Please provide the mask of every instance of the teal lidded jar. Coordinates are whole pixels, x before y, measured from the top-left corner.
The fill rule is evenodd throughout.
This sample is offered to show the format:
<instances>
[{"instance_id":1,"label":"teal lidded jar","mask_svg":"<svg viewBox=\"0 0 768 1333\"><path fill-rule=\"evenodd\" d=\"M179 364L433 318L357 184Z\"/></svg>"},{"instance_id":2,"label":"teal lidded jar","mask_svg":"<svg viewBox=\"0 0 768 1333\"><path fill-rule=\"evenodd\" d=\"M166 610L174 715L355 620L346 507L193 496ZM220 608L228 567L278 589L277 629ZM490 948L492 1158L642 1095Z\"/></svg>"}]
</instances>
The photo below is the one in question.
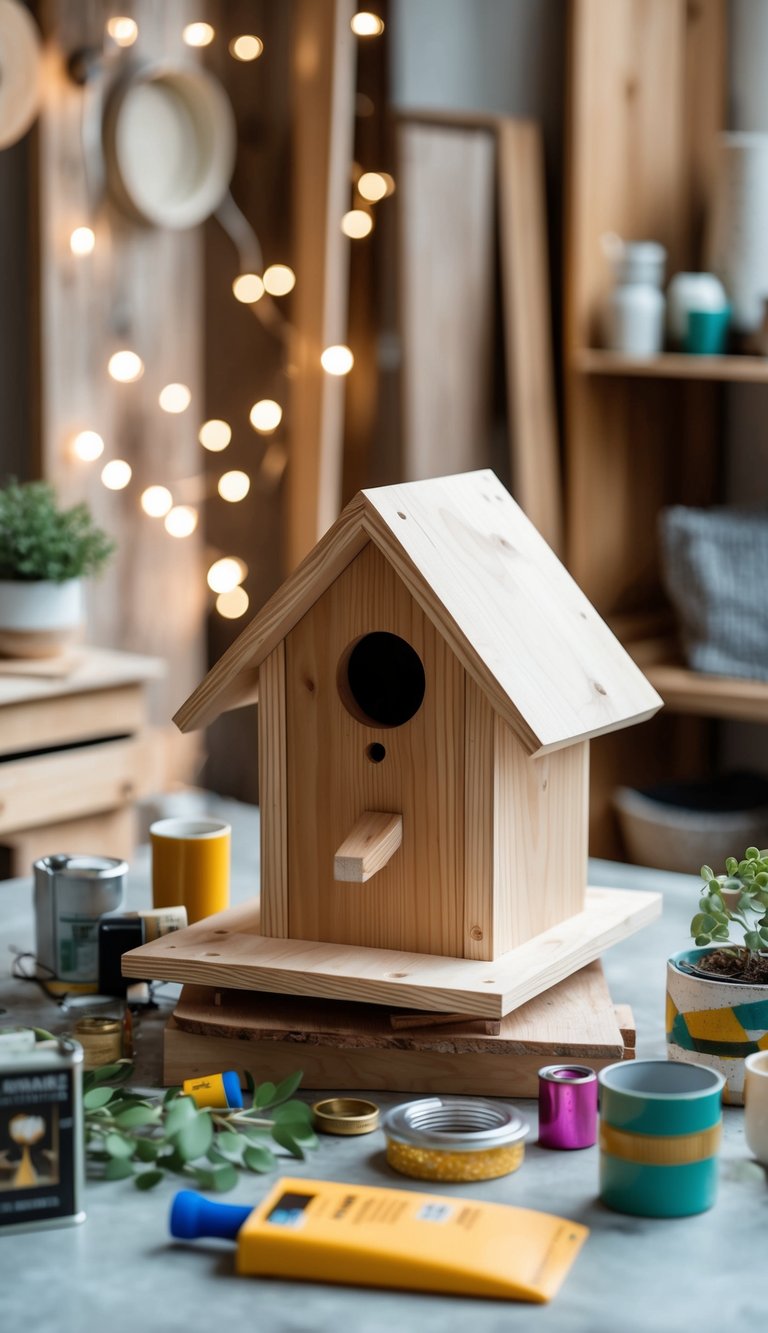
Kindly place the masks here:
<instances>
[{"instance_id":1,"label":"teal lidded jar","mask_svg":"<svg viewBox=\"0 0 768 1333\"><path fill-rule=\"evenodd\" d=\"M705 1211L714 1204L717 1185L717 1158L721 1133L723 1076L716 1070L693 1064L652 1060L616 1062L600 1071L600 1199L609 1207L622 1213L653 1217L681 1217Z\"/></svg>"}]
</instances>

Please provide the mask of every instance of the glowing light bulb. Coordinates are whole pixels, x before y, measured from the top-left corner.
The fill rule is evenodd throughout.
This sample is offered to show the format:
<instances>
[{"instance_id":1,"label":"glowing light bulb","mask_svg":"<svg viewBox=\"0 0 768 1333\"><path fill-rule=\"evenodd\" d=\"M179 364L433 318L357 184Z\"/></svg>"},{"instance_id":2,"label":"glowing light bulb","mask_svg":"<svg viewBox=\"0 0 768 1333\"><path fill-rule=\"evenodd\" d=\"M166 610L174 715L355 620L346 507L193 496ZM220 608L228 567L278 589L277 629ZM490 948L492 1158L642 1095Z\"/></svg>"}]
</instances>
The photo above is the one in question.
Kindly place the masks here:
<instances>
[{"instance_id":1,"label":"glowing light bulb","mask_svg":"<svg viewBox=\"0 0 768 1333\"><path fill-rule=\"evenodd\" d=\"M218 452L224 450L229 445L232 435L231 427L226 421L219 419L210 419L201 426L198 435L199 442L203 447L212 452Z\"/></svg>"},{"instance_id":2,"label":"glowing light bulb","mask_svg":"<svg viewBox=\"0 0 768 1333\"><path fill-rule=\"evenodd\" d=\"M159 405L164 412L171 414L180 414L188 408L191 401L191 392L187 385L179 383L172 383L165 386L161 391L158 399Z\"/></svg>"},{"instance_id":3,"label":"glowing light bulb","mask_svg":"<svg viewBox=\"0 0 768 1333\"><path fill-rule=\"evenodd\" d=\"M360 195L369 202L378 202L392 192L394 185L392 177L376 172L365 172L358 178L357 188Z\"/></svg>"},{"instance_id":4,"label":"glowing light bulb","mask_svg":"<svg viewBox=\"0 0 768 1333\"><path fill-rule=\"evenodd\" d=\"M86 430L78 433L74 438L72 444L72 450L75 456L83 461L94 461L102 455L105 446L102 438L96 431Z\"/></svg>"},{"instance_id":5,"label":"glowing light bulb","mask_svg":"<svg viewBox=\"0 0 768 1333\"><path fill-rule=\"evenodd\" d=\"M172 507L173 501L171 493L167 488L161 485L152 485L144 490L140 498L141 507L149 517L164 517Z\"/></svg>"},{"instance_id":6,"label":"glowing light bulb","mask_svg":"<svg viewBox=\"0 0 768 1333\"><path fill-rule=\"evenodd\" d=\"M101 480L104 486L111 490L121 490L128 486L132 476L132 470L127 461L120 459L114 459L105 464L101 473Z\"/></svg>"},{"instance_id":7,"label":"glowing light bulb","mask_svg":"<svg viewBox=\"0 0 768 1333\"><path fill-rule=\"evenodd\" d=\"M352 209L343 215L341 222L341 231L351 239L360 239L370 234L373 227L373 220L369 213L361 209Z\"/></svg>"},{"instance_id":8,"label":"glowing light bulb","mask_svg":"<svg viewBox=\"0 0 768 1333\"><path fill-rule=\"evenodd\" d=\"M350 25L354 34L359 37L381 36L385 28L383 20L376 14L366 11L359 11L351 18Z\"/></svg>"},{"instance_id":9,"label":"glowing light bulb","mask_svg":"<svg viewBox=\"0 0 768 1333\"><path fill-rule=\"evenodd\" d=\"M246 613L249 605L249 597L243 588L238 586L217 596L216 603L216 608L219 614L228 619L238 619Z\"/></svg>"},{"instance_id":10,"label":"glowing light bulb","mask_svg":"<svg viewBox=\"0 0 768 1333\"><path fill-rule=\"evenodd\" d=\"M90 227L82 226L72 230L69 241L71 253L78 257L86 256L92 253L95 247L96 239L94 231Z\"/></svg>"},{"instance_id":11,"label":"glowing light bulb","mask_svg":"<svg viewBox=\"0 0 768 1333\"><path fill-rule=\"evenodd\" d=\"M125 349L114 353L110 358L108 364L108 372L113 379L122 383L132 383L140 379L144 372L144 365L142 360L135 352Z\"/></svg>"},{"instance_id":12,"label":"glowing light bulb","mask_svg":"<svg viewBox=\"0 0 768 1333\"><path fill-rule=\"evenodd\" d=\"M230 54L236 59L243 62L252 61L260 57L263 52L264 46L260 38L253 35L242 35L233 39L229 45Z\"/></svg>"},{"instance_id":13,"label":"glowing light bulb","mask_svg":"<svg viewBox=\"0 0 768 1333\"><path fill-rule=\"evenodd\" d=\"M126 16L112 16L106 24L107 33L118 46L128 47L134 44L138 37L138 26L134 19Z\"/></svg>"},{"instance_id":14,"label":"glowing light bulb","mask_svg":"<svg viewBox=\"0 0 768 1333\"><path fill-rule=\"evenodd\" d=\"M260 300L264 293L265 285L261 278L257 274L247 273L238 276L232 283L232 290L235 297L240 303L252 304Z\"/></svg>"},{"instance_id":15,"label":"glowing light bulb","mask_svg":"<svg viewBox=\"0 0 768 1333\"><path fill-rule=\"evenodd\" d=\"M265 399L255 403L250 410L249 419L253 428L260 433L268 434L277 429L282 419L283 412L281 407L275 400Z\"/></svg>"},{"instance_id":16,"label":"glowing light bulb","mask_svg":"<svg viewBox=\"0 0 768 1333\"><path fill-rule=\"evenodd\" d=\"M239 585L247 575L247 568L242 560L234 557L222 557L214 562L209 568L207 574L207 582L212 591L219 593L228 593Z\"/></svg>"},{"instance_id":17,"label":"glowing light bulb","mask_svg":"<svg viewBox=\"0 0 768 1333\"><path fill-rule=\"evenodd\" d=\"M168 533L175 538L184 538L190 536L196 529L198 522L198 514L196 509L190 506L180 505L171 508L165 517L164 525Z\"/></svg>"},{"instance_id":18,"label":"glowing light bulb","mask_svg":"<svg viewBox=\"0 0 768 1333\"><path fill-rule=\"evenodd\" d=\"M285 296L294 288L296 280L295 273L288 265L280 264L272 264L265 270L263 278L264 287L271 296Z\"/></svg>"},{"instance_id":19,"label":"glowing light bulb","mask_svg":"<svg viewBox=\"0 0 768 1333\"><path fill-rule=\"evenodd\" d=\"M248 494L250 487L250 478L245 472L238 470L233 470L225 473L220 477L217 489L222 499L234 503L241 501Z\"/></svg>"},{"instance_id":20,"label":"glowing light bulb","mask_svg":"<svg viewBox=\"0 0 768 1333\"><path fill-rule=\"evenodd\" d=\"M334 345L325 349L321 356L321 364L326 373L336 376L343 376L349 373L354 364L354 355L346 345Z\"/></svg>"},{"instance_id":21,"label":"glowing light bulb","mask_svg":"<svg viewBox=\"0 0 768 1333\"><path fill-rule=\"evenodd\" d=\"M209 23L200 21L191 23L185 26L182 32L182 38L185 44L191 47L200 48L210 45L215 35L215 30Z\"/></svg>"}]
</instances>

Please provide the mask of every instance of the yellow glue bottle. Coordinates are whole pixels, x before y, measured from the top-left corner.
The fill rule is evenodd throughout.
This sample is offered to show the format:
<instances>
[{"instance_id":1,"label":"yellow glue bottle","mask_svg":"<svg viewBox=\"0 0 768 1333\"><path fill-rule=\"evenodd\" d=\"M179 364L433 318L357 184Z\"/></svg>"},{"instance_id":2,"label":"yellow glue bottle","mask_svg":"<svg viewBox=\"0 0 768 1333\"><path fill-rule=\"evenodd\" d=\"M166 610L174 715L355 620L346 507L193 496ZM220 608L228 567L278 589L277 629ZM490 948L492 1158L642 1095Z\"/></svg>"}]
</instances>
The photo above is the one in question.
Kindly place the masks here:
<instances>
[{"instance_id":1,"label":"yellow glue bottle","mask_svg":"<svg viewBox=\"0 0 768 1333\"><path fill-rule=\"evenodd\" d=\"M236 1271L244 1274L524 1300L543 1304L556 1294L587 1236L588 1228L553 1215L494 1203L387 1188L283 1177L256 1208L210 1202L193 1191L182 1191L174 1198L170 1222L171 1235L179 1239L219 1236L237 1240Z\"/></svg>"}]
</instances>

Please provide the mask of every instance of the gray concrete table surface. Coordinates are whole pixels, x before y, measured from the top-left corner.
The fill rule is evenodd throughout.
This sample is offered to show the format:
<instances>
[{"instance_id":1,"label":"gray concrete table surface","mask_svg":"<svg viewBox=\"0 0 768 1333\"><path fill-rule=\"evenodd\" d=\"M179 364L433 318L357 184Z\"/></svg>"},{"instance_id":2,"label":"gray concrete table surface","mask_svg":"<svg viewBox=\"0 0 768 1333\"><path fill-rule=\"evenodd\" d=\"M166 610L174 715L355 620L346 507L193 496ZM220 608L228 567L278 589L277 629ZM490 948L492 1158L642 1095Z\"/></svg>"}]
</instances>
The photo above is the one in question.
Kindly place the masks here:
<instances>
[{"instance_id":1,"label":"gray concrete table surface","mask_svg":"<svg viewBox=\"0 0 768 1333\"><path fill-rule=\"evenodd\" d=\"M690 1219L642 1220L610 1212L597 1201L598 1149L553 1153L536 1146L536 1103L522 1100L519 1106L533 1128L524 1163L516 1174L484 1184L431 1186L399 1177L386 1166L382 1133L355 1139L325 1138L305 1163L286 1157L284 1175L416 1189L549 1211L586 1224L592 1232L558 1295L548 1306L239 1277L233 1271L233 1247L223 1242L171 1243L167 1211L179 1183L175 1178L144 1194L130 1182L88 1182L84 1225L1 1236L0 1241L0 1329L5 1333L70 1333L187 1330L225 1320L228 1326L272 1333L350 1329L350 1333L443 1332L471 1325L474 1333L539 1329L560 1333L629 1333L692 1327L701 1332L765 1327L768 1304L763 1292L768 1195L765 1173L745 1147L742 1110L726 1107L718 1203L712 1211ZM665 899L662 919L606 954L604 964L614 1000L631 1004L638 1026L638 1056L664 1058L665 958L684 944L696 895L695 878L603 862L590 863L590 883L659 890ZM62 1031L68 1025L34 985L10 978L11 950L34 947L30 882L16 879L0 886L0 1023L32 1022ZM230 817L233 825L233 901L242 901L256 891L258 871L258 812L235 803L214 801L210 811ZM137 1045L136 1084L159 1087L161 1032L177 991L168 986L159 1014L141 1024ZM149 903L149 858L143 847L131 865L129 907ZM257 1203L271 1187L274 1177L247 1176L225 1200ZM376 1100L388 1107L403 1097L376 1093Z\"/></svg>"}]
</instances>

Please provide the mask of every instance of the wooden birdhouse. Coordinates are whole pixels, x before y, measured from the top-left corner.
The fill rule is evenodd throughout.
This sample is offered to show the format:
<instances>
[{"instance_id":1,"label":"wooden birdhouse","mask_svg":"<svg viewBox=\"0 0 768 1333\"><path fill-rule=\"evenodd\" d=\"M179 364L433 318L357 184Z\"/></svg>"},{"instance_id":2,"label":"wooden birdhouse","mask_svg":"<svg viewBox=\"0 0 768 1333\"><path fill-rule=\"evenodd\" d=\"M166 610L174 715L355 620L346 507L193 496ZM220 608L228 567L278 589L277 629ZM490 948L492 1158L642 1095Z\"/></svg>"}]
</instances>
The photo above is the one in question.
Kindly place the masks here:
<instances>
[{"instance_id":1,"label":"wooden birdhouse","mask_svg":"<svg viewBox=\"0 0 768 1333\"><path fill-rule=\"evenodd\" d=\"M486 471L362 492L224 655L175 717L182 731L205 725L223 711L258 698L261 813L261 887L260 948L279 953L268 941L310 941L337 945L351 970L365 971L367 950L478 962L498 959L570 921L579 921L581 945L559 976L597 956L604 944L636 927L628 910L617 928L615 902L585 913L589 738L649 718L662 701L493 473ZM380 974L392 982L408 975L381 954Z\"/></svg>"}]
</instances>

